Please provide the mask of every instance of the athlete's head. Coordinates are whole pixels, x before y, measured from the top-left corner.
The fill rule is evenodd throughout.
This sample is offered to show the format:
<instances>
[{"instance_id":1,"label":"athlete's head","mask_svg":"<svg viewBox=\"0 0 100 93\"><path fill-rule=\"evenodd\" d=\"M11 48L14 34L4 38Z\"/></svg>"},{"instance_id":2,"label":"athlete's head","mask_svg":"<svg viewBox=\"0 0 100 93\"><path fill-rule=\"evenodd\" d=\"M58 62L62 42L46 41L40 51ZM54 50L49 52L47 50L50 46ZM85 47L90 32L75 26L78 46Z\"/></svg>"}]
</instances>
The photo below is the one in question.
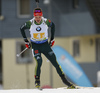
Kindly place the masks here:
<instances>
[{"instance_id":1,"label":"athlete's head","mask_svg":"<svg viewBox=\"0 0 100 93\"><path fill-rule=\"evenodd\" d=\"M34 11L34 15L33 13L34 17L37 16L43 16L42 9L40 8L35 8Z\"/></svg>"},{"instance_id":2,"label":"athlete's head","mask_svg":"<svg viewBox=\"0 0 100 93\"><path fill-rule=\"evenodd\" d=\"M35 8L34 11L33 16L34 14L35 20L38 24L39 23L40 23L43 15L42 10L41 8Z\"/></svg>"}]
</instances>

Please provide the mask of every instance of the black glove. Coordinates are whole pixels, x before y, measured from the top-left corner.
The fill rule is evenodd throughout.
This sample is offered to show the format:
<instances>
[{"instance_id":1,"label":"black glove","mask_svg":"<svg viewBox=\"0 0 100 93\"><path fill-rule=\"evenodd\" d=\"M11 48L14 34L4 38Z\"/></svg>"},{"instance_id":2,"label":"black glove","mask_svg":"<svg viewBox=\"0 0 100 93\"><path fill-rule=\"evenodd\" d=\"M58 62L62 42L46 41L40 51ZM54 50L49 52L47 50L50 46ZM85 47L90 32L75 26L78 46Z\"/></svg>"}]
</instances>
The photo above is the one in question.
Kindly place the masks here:
<instances>
[{"instance_id":1,"label":"black glove","mask_svg":"<svg viewBox=\"0 0 100 93\"><path fill-rule=\"evenodd\" d=\"M27 40L29 39L24 39L26 48L30 49L31 47L31 45L29 41Z\"/></svg>"}]
</instances>

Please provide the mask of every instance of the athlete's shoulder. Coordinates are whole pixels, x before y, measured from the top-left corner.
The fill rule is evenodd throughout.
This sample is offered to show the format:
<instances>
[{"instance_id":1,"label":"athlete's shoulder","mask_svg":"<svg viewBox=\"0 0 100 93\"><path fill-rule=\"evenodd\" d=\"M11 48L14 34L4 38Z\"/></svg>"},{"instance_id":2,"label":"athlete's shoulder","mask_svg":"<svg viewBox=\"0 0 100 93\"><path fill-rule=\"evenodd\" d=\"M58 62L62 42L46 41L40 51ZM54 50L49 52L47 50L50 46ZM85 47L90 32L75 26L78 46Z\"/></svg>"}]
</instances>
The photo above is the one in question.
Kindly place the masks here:
<instances>
[{"instance_id":1,"label":"athlete's shoulder","mask_svg":"<svg viewBox=\"0 0 100 93\"><path fill-rule=\"evenodd\" d=\"M32 23L33 22L35 18L34 17L30 20L28 20Z\"/></svg>"},{"instance_id":2,"label":"athlete's shoulder","mask_svg":"<svg viewBox=\"0 0 100 93\"><path fill-rule=\"evenodd\" d=\"M43 18L46 24L50 27L51 25L51 20L46 18Z\"/></svg>"},{"instance_id":3,"label":"athlete's shoulder","mask_svg":"<svg viewBox=\"0 0 100 93\"><path fill-rule=\"evenodd\" d=\"M31 28L29 27L31 26L34 19L30 19L32 20L27 21L25 24L27 28Z\"/></svg>"}]
</instances>

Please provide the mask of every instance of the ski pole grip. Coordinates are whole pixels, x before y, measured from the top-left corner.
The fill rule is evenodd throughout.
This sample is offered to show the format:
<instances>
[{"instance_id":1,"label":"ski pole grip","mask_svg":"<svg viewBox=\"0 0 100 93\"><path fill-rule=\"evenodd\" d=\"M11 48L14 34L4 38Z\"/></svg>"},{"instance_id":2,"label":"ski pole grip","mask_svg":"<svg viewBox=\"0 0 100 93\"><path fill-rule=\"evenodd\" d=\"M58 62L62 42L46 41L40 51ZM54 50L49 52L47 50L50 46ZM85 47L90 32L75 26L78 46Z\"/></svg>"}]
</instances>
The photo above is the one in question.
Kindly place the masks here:
<instances>
[{"instance_id":1,"label":"ski pole grip","mask_svg":"<svg viewBox=\"0 0 100 93\"><path fill-rule=\"evenodd\" d=\"M39 3L39 0L35 0L35 1Z\"/></svg>"}]
</instances>

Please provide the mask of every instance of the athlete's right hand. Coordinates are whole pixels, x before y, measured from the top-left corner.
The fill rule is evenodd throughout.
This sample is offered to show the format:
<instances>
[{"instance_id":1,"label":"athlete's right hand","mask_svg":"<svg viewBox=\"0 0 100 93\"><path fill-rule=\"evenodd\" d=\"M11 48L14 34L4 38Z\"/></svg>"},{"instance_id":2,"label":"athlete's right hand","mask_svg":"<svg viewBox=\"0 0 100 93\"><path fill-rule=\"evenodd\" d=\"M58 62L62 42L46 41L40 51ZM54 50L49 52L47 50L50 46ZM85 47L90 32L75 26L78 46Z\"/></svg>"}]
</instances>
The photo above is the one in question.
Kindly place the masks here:
<instances>
[{"instance_id":1,"label":"athlete's right hand","mask_svg":"<svg viewBox=\"0 0 100 93\"><path fill-rule=\"evenodd\" d=\"M31 45L27 39L24 39L26 48L30 49L31 47Z\"/></svg>"},{"instance_id":2,"label":"athlete's right hand","mask_svg":"<svg viewBox=\"0 0 100 93\"><path fill-rule=\"evenodd\" d=\"M55 41L54 39L49 42L49 43L51 47L54 45Z\"/></svg>"}]
</instances>

